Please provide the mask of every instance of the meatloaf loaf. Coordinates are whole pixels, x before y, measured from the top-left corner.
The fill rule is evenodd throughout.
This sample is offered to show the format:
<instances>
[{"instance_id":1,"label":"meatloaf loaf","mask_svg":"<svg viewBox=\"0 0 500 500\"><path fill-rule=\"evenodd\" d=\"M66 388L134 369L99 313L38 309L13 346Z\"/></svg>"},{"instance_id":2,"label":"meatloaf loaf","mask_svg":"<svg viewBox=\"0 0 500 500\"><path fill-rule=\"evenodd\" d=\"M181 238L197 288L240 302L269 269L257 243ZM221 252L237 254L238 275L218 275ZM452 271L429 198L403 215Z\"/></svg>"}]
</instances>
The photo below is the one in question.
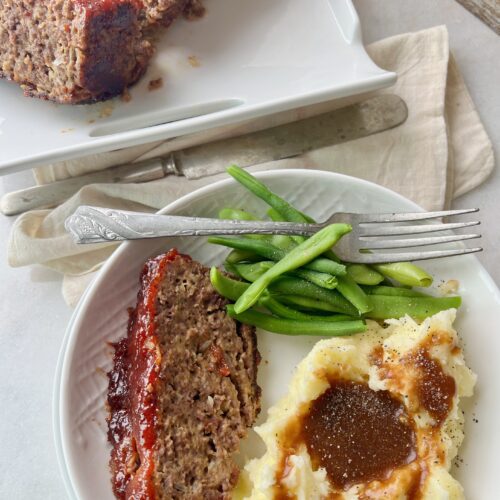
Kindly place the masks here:
<instances>
[{"instance_id":1,"label":"meatloaf loaf","mask_svg":"<svg viewBox=\"0 0 500 500\"><path fill-rule=\"evenodd\" d=\"M166 499L229 499L238 478L239 471L232 458L247 428L252 425L260 409L260 390L255 381L259 359L254 328L236 322L225 314L225 300L214 291L209 281L209 270L189 257L172 251L147 261L141 275L137 304L131 312L127 336L115 345L114 366L109 375L108 401L110 412L108 423L108 437L112 447L110 464L114 492L117 498Z\"/></svg>"},{"instance_id":2,"label":"meatloaf loaf","mask_svg":"<svg viewBox=\"0 0 500 500\"><path fill-rule=\"evenodd\" d=\"M194 9L190 0L0 0L0 76L20 83L26 94L64 103L84 103L107 99L121 93L124 89L137 81L144 72L153 51L151 38L157 26L168 24L185 9Z\"/></svg>"}]
</instances>

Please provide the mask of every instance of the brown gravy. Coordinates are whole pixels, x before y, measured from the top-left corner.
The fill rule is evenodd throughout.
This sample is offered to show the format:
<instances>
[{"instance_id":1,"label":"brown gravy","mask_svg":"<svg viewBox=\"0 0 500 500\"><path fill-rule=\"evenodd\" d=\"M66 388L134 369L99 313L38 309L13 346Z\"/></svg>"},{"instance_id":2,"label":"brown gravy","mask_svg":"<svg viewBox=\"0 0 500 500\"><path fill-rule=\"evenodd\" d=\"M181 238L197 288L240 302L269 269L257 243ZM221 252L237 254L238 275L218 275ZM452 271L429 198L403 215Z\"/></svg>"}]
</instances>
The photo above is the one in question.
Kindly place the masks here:
<instances>
[{"instance_id":1,"label":"brown gravy","mask_svg":"<svg viewBox=\"0 0 500 500\"><path fill-rule=\"evenodd\" d=\"M411 463L416 458L415 435L412 425L401 402L393 397L388 391L375 391L369 388L367 384L349 381L334 380L326 391L310 404L304 414L283 432L285 442L281 443L286 455L293 453L301 442L305 444L315 469L321 467L326 469L329 480L335 487L345 490L357 483L386 479L395 468ZM277 498L284 498L281 482L286 476L287 456L283 456L282 468L277 477Z\"/></svg>"},{"instance_id":2,"label":"brown gravy","mask_svg":"<svg viewBox=\"0 0 500 500\"><path fill-rule=\"evenodd\" d=\"M418 380L416 387L417 394L421 405L434 419L438 426L445 420L449 413L451 408L456 390L455 380L444 372L440 363L431 357L426 349L422 348L410 357L415 366L419 368L421 374Z\"/></svg>"}]
</instances>

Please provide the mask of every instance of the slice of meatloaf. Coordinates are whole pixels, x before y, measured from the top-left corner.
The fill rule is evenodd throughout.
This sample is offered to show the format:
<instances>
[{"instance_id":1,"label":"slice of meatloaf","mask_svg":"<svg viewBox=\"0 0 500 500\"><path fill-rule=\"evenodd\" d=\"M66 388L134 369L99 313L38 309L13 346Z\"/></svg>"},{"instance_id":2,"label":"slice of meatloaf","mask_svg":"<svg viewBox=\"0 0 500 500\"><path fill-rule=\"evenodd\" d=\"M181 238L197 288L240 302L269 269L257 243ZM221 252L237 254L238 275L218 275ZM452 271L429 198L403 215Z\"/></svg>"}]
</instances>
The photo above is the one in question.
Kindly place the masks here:
<instances>
[{"instance_id":1,"label":"slice of meatloaf","mask_svg":"<svg viewBox=\"0 0 500 500\"><path fill-rule=\"evenodd\" d=\"M39 97L62 103L87 103L106 99L122 93L124 89L137 81L144 72L153 51L152 39L156 34L158 26L167 26L184 11L188 13L202 13L197 0L0 0L0 78L7 78L20 84L27 95Z\"/></svg>"},{"instance_id":2,"label":"slice of meatloaf","mask_svg":"<svg viewBox=\"0 0 500 500\"><path fill-rule=\"evenodd\" d=\"M144 71L152 51L152 45L143 38L138 18L142 7L140 0L1 0L0 8L0 76L10 79L22 85L26 94L65 103L81 103L105 99L121 93L127 86L135 82Z\"/></svg>"},{"instance_id":3,"label":"slice of meatloaf","mask_svg":"<svg viewBox=\"0 0 500 500\"><path fill-rule=\"evenodd\" d=\"M212 289L209 278L209 270L189 257L172 250L147 262L142 273L136 308L131 312L127 336L115 345L114 367L109 374L108 402L110 409L108 424L108 437L113 447L110 462L114 493L118 498L165 499L229 499L238 478L239 471L232 458L247 430L253 423L260 409L260 390L256 382L259 358L254 328L234 322L225 312L226 301Z\"/></svg>"}]
</instances>

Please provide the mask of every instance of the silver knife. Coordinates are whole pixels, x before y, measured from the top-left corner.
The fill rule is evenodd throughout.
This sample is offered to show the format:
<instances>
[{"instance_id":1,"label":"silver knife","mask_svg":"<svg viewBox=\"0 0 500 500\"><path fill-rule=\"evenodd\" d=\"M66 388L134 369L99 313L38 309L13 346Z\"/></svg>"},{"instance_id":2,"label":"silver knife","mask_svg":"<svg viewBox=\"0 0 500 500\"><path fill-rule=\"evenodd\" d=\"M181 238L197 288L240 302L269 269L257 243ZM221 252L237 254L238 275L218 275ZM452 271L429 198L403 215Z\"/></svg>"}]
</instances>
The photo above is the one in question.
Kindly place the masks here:
<instances>
[{"instance_id":1,"label":"silver knife","mask_svg":"<svg viewBox=\"0 0 500 500\"><path fill-rule=\"evenodd\" d=\"M227 166L234 163L242 167L246 167L270 161L296 156L312 150L361 138L398 126L406 120L408 112L405 102L397 95L386 94L367 99L361 102L309 118L240 136L228 139L224 139L174 152L165 156L134 163L117 166L80 176L5 194L0 202L0 209L6 215L14 215L31 209L56 206L66 200L84 186L93 183L128 183L145 182L162 178L168 175L182 175L189 179L195 179L223 172Z\"/></svg>"}]
</instances>

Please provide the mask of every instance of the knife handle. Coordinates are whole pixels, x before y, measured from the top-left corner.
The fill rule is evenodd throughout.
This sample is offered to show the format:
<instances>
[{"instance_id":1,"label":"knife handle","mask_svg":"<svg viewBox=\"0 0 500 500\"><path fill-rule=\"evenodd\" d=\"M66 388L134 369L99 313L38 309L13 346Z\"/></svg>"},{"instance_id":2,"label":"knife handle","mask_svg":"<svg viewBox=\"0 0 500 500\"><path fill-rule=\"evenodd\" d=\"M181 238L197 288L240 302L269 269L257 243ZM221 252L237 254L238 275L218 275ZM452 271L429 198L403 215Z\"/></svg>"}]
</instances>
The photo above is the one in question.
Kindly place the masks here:
<instances>
[{"instance_id":1,"label":"knife handle","mask_svg":"<svg viewBox=\"0 0 500 500\"><path fill-rule=\"evenodd\" d=\"M159 179L170 174L180 175L175 163L174 155L172 154L167 157L158 157L135 163L121 165L75 177L70 178L5 194L0 201L0 209L4 215L15 215L33 209L54 207L65 201L83 187L93 183L141 183Z\"/></svg>"}]
</instances>

